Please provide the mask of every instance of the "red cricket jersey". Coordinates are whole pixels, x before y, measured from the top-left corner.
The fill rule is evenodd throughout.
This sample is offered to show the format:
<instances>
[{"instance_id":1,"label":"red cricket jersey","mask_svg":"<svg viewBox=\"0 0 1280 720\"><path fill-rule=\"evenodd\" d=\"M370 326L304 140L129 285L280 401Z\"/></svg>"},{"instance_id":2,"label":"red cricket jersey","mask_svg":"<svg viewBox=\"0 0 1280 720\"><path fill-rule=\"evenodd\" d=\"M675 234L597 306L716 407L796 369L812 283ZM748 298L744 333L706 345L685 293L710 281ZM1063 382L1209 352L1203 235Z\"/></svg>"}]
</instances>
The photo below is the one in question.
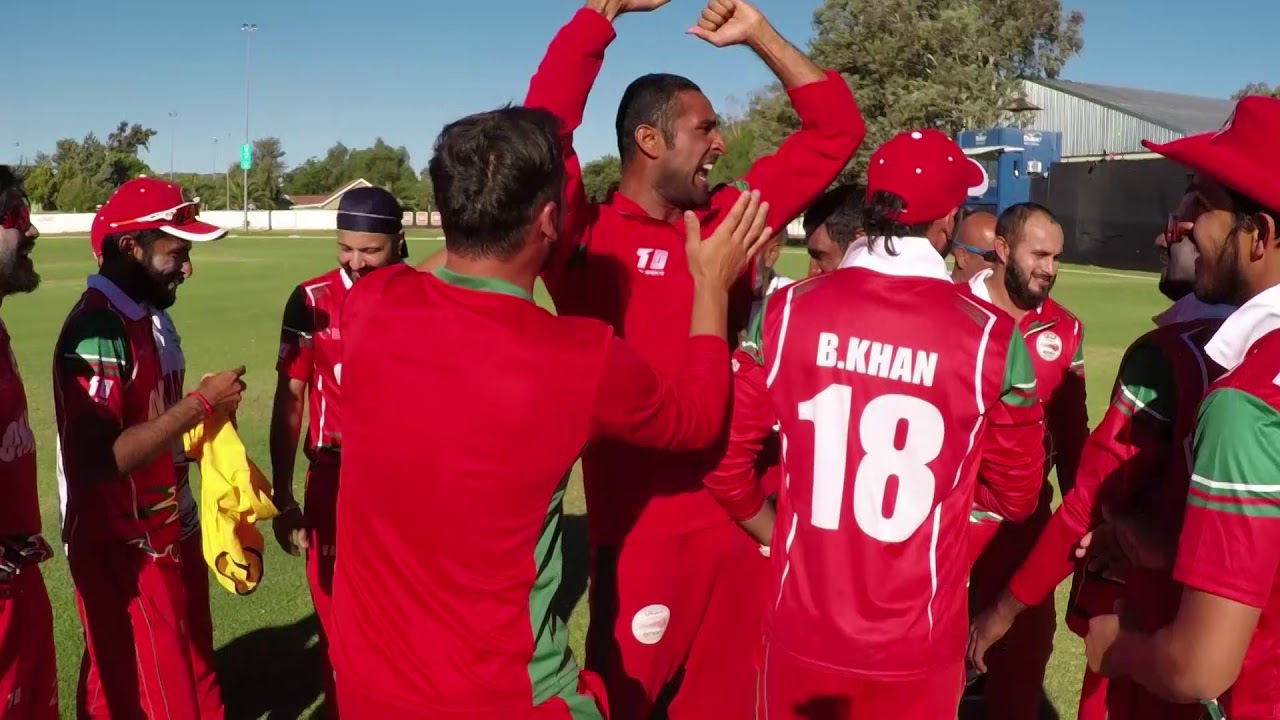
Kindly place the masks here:
<instances>
[{"instance_id":1,"label":"red cricket jersey","mask_svg":"<svg viewBox=\"0 0 1280 720\"><path fill-rule=\"evenodd\" d=\"M164 309L146 307L152 318L153 334L160 360L163 388L163 405L166 411L185 397L185 356L181 347L181 338L171 317ZM178 486L178 510L184 539L199 530L199 514L189 480L189 471L192 460L186 455L183 439L179 438L174 441L173 454L175 476Z\"/></svg>"},{"instance_id":2,"label":"red cricket jersey","mask_svg":"<svg viewBox=\"0 0 1280 720\"><path fill-rule=\"evenodd\" d=\"M1226 717L1232 720L1259 720L1280 717L1280 674L1276 670L1280 647L1280 483L1280 385L1280 335L1275 319L1280 313L1280 289L1272 288L1252 299L1226 320L1206 347L1207 354L1227 371L1211 386L1199 409L1193 444L1193 466L1173 575L1185 587L1257 608L1261 613L1236 680L1220 701Z\"/></svg>"},{"instance_id":3,"label":"red cricket jersey","mask_svg":"<svg viewBox=\"0 0 1280 720\"><path fill-rule=\"evenodd\" d=\"M968 627L966 590L968 521L979 445L985 482L1010 519L1022 519L1035 508L1044 461L1042 412L1026 347L1009 316L951 283L942 257L924 238L895 238L896 257L863 241L851 248L848 268L782 289L766 303L759 342L770 404L781 424L783 480L772 547L773 583L766 633L772 652L782 651L825 669L871 678L915 678L955 666L963 657Z\"/></svg>"},{"instance_id":4,"label":"red cricket jersey","mask_svg":"<svg viewBox=\"0 0 1280 720\"><path fill-rule=\"evenodd\" d=\"M681 343L686 367L674 381L659 376L598 320L555 315L537 306L525 291L500 281L459 275L442 268L430 275L401 266L378 270L355 285L346 304L347 374L343 411L346 420L337 529L338 554L333 591L331 654L341 694L354 691L404 709L404 717L511 717L576 690L579 671L567 647L567 628L551 611L562 576L561 541L562 498L573 466L586 444L608 436L644 446L686 448L710 445L723 427L729 380L726 342L714 337L687 338Z\"/></svg>"},{"instance_id":5,"label":"red cricket jersey","mask_svg":"<svg viewBox=\"0 0 1280 720\"><path fill-rule=\"evenodd\" d=\"M28 408L25 390L6 326L0 320L0 476L6 499L0 506L0 569L11 569L19 565L43 561L51 552L41 535L42 525L39 504L35 442L28 418Z\"/></svg>"},{"instance_id":6,"label":"red cricket jersey","mask_svg":"<svg viewBox=\"0 0 1280 720\"><path fill-rule=\"evenodd\" d=\"M1040 500L1033 516L1022 523L997 552L1018 556L1012 562L1019 562L1050 516L1053 492L1049 482L1050 473L1056 465L1059 486L1064 495L1073 486L1081 450L1089 433L1083 349L1083 325L1071 312L1049 297L1040 306L1018 319L1018 327L1028 347L1036 377L1037 391L1044 405L1046 462ZM971 547L972 557L976 559L988 542L995 537L1001 518L986 506L983 479L979 474L974 510L970 519L975 541ZM974 276L967 285L974 296L990 303L991 296L986 284L994 271L986 270Z\"/></svg>"},{"instance_id":7,"label":"red cricket jersey","mask_svg":"<svg viewBox=\"0 0 1280 720\"><path fill-rule=\"evenodd\" d=\"M668 222L654 218L630 199L616 192L604 205L588 204L581 180L581 167L571 144L607 47L615 36L612 24L595 11L583 9L558 32L531 82L525 105L549 110L559 119L566 158L565 237L543 277L559 314L600 318L660 372L678 372L683 361L683 342L692 305L692 281L686 269L684 220ZM591 536L596 543L614 544L629 536L671 536L727 521L702 484L703 476L717 465L716 452L673 453L647 450L608 440L588 447L583 462ZM716 189L707 207L700 212L703 232L710 235L744 188L758 189L771 206L769 224L782 229L831 183L855 152L866 129L847 85L837 72L829 72L825 80L790 90L789 97L801 120L801 130L784 142L775 155L759 159L740 183ZM730 338L746 325L752 297L748 277L731 294Z\"/></svg>"},{"instance_id":8,"label":"red cricket jersey","mask_svg":"<svg viewBox=\"0 0 1280 720\"><path fill-rule=\"evenodd\" d=\"M132 544L152 555L177 557L180 530L173 457L163 453L124 477L105 477L102 468L84 465L78 448L80 428L89 420L107 421L123 429L152 420L164 412L164 377L148 311L101 274L89 277L88 287L66 319L56 343L53 367L54 400L58 426L58 468L63 507L63 537L73 553L77 542L116 542Z\"/></svg>"},{"instance_id":9,"label":"red cricket jersey","mask_svg":"<svg viewBox=\"0 0 1280 720\"><path fill-rule=\"evenodd\" d=\"M342 436L341 415L339 409L343 343L340 322L344 302L353 283L341 267L297 285L287 301L283 315L277 371L285 377L308 383L308 428L306 451L309 456L318 448L340 449Z\"/></svg>"},{"instance_id":10,"label":"red cricket jersey","mask_svg":"<svg viewBox=\"0 0 1280 720\"><path fill-rule=\"evenodd\" d=\"M1086 533L1101 524L1103 505L1120 514L1138 512L1168 535L1171 546L1181 528L1191 471L1190 445L1195 427L1196 411L1205 392L1222 371L1205 354L1204 347L1222 323L1215 318L1177 323L1151 330L1133 343L1122 358L1108 411L1085 444L1075 487L1065 495L1031 553L1009 583L1010 592L1022 603L1037 605L1077 567L1072 550ZM1087 631L1087 620L1094 614L1111 612L1115 596L1123 595L1128 611L1143 630L1155 631L1175 617L1182 591L1166 570L1131 568L1115 581L1091 571L1077 580L1067 620L1077 632Z\"/></svg>"}]
</instances>

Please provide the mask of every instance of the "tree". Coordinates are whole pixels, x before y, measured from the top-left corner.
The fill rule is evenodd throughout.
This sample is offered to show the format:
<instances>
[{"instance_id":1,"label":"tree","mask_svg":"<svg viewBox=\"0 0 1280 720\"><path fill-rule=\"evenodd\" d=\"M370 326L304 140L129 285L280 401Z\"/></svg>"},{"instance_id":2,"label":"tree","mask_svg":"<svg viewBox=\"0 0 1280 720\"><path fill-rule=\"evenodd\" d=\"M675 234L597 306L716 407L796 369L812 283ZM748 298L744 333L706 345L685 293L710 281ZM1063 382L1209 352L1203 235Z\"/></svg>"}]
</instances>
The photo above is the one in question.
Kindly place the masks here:
<instances>
[{"instance_id":1,"label":"tree","mask_svg":"<svg viewBox=\"0 0 1280 720\"><path fill-rule=\"evenodd\" d=\"M1280 86L1273 87L1266 83L1256 82L1252 82L1243 87L1232 96L1232 99L1237 101L1247 96L1254 95L1259 95L1280 98Z\"/></svg>"},{"instance_id":2,"label":"tree","mask_svg":"<svg viewBox=\"0 0 1280 720\"><path fill-rule=\"evenodd\" d=\"M1066 63L1082 49L1083 14L1077 11L1065 14L1060 0L1027 0L1017 3L999 0L826 0L814 13L814 36L808 52L820 66L836 68L853 90L869 132L843 180L860 177L870 152L894 133L909 128L931 127L953 134L963 129L987 127L1001 121L1002 111L1017 94L1020 78L1057 77ZM747 119L756 135L756 155L772 151L800 125L782 90L776 86L752 99Z\"/></svg>"},{"instance_id":3,"label":"tree","mask_svg":"<svg viewBox=\"0 0 1280 720\"><path fill-rule=\"evenodd\" d=\"M587 198L597 201L602 201L611 189L615 188L620 181L621 171L620 158L615 155L608 155L589 162L582 168L582 178Z\"/></svg>"}]
</instances>

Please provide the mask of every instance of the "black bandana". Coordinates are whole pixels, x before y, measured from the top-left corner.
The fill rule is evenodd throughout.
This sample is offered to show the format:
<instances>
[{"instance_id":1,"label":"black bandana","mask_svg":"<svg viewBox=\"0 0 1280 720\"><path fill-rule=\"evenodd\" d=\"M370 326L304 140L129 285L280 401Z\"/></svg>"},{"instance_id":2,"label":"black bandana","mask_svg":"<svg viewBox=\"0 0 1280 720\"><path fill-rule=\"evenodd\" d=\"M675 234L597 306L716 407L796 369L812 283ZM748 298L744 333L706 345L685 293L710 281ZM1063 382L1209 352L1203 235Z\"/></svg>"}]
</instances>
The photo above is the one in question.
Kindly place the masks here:
<instances>
[{"instance_id":1,"label":"black bandana","mask_svg":"<svg viewBox=\"0 0 1280 720\"><path fill-rule=\"evenodd\" d=\"M403 211L399 203L387 190L377 187L356 188L344 193L340 201L337 218L337 229L343 230L391 235L398 235L403 229Z\"/></svg>"}]
</instances>

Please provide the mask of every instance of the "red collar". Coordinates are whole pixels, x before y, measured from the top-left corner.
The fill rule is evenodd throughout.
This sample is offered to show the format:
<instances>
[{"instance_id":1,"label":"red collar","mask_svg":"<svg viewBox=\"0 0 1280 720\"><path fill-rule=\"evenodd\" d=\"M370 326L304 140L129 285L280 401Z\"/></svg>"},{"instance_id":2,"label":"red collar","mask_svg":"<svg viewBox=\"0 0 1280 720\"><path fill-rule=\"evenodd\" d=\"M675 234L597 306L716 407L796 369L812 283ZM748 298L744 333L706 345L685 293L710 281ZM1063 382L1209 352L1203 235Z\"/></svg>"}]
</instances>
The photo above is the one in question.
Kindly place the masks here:
<instances>
[{"instance_id":1,"label":"red collar","mask_svg":"<svg viewBox=\"0 0 1280 720\"><path fill-rule=\"evenodd\" d=\"M625 216L676 228L683 234L683 220L670 223L652 216L636 202L619 191L615 190L608 196L603 204ZM714 203L710 203L697 211L699 219L705 224L708 220L713 219L719 214L720 210Z\"/></svg>"}]
</instances>

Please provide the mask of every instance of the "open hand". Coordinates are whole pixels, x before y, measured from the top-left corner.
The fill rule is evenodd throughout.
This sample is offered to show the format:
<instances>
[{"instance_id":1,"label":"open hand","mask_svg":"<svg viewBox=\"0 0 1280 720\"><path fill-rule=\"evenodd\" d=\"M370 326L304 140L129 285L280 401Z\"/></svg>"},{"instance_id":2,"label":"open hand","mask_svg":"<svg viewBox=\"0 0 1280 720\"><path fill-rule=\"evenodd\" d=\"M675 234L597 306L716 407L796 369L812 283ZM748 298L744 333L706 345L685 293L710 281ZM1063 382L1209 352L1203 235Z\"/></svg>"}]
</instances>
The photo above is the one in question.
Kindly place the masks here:
<instances>
[{"instance_id":1,"label":"open hand","mask_svg":"<svg viewBox=\"0 0 1280 720\"><path fill-rule=\"evenodd\" d=\"M767 22L762 14L754 7L743 0L709 0L700 17L698 23L686 32L700 38L717 47L723 47L747 43L757 38L762 30L767 27Z\"/></svg>"},{"instance_id":2,"label":"open hand","mask_svg":"<svg viewBox=\"0 0 1280 720\"><path fill-rule=\"evenodd\" d=\"M968 664L980 673L986 673L985 656L989 648L1006 635L1017 616L999 611L996 605L981 613L971 626L967 654Z\"/></svg>"},{"instance_id":3,"label":"open hand","mask_svg":"<svg viewBox=\"0 0 1280 720\"><path fill-rule=\"evenodd\" d=\"M696 283L706 283L710 286L727 291L741 276L749 261L768 243L773 233L772 229L765 226L770 203L760 201L758 190L741 194L723 221L710 238L703 240L701 236L701 225L695 213L685 212L686 236L686 252L689 269Z\"/></svg>"}]
</instances>

